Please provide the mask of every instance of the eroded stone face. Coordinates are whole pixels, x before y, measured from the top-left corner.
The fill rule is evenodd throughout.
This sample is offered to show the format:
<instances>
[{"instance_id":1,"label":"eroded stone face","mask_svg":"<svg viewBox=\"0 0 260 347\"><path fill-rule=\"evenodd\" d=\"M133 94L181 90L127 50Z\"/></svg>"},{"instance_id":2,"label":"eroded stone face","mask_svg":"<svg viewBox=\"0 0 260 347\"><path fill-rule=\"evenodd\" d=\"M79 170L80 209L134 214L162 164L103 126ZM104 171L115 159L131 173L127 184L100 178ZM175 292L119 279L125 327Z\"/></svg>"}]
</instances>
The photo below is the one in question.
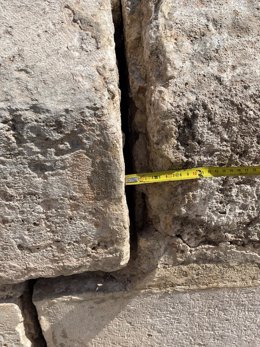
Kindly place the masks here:
<instances>
[{"instance_id":1,"label":"eroded stone face","mask_svg":"<svg viewBox=\"0 0 260 347\"><path fill-rule=\"evenodd\" d=\"M258 57L260 50L259 39L260 35L259 26L260 14L258 1L167 1L136 1L124 0L125 33L132 97L136 110L133 115L133 127L137 138L134 148L136 171L141 172L186 168L200 166L259 165L260 146L258 133L260 124L259 99L260 66ZM154 228L164 237L170 237L170 244L174 252L170 262L174 265L179 264L211 262L226 262L230 263L259 262L260 202L260 178L221 178L179 183L167 183L139 188L138 210L144 200L147 216L145 224L141 225L139 216L140 228Z\"/></svg>"},{"instance_id":2,"label":"eroded stone face","mask_svg":"<svg viewBox=\"0 0 260 347\"><path fill-rule=\"evenodd\" d=\"M114 32L110 0L64 1L27 1L13 0L8 2L0 1L0 42L1 46L0 59L0 263L0 282L6 283L21 281L27 278L56 276L88 270L103 270L108 271L117 269L128 262L128 216L124 193L124 169L119 104L118 77L113 38Z\"/></svg>"}]
</instances>

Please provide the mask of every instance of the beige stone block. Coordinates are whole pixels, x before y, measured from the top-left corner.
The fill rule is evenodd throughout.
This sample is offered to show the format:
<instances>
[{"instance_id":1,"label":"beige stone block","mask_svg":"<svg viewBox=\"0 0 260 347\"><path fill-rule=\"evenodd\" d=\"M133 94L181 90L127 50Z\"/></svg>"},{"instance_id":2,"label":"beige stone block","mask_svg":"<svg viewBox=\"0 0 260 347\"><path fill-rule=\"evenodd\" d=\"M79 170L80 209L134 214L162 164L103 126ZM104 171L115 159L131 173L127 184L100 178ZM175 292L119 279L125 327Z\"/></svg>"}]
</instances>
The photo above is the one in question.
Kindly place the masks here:
<instances>
[{"instance_id":1,"label":"beige stone block","mask_svg":"<svg viewBox=\"0 0 260 347\"><path fill-rule=\"evenodd\" d=\"M258 324L260 292L258 288L216 289L183 293L170 290L155 291L124 291L120 284L111 279L92 278L85 281L81 278L79 282L75 279L68 281L61 280L49 286L46 282L40 281L34 298L44 336L49 347L61 345L65 347L116 346L120 347L149 346L173 346L184 347L189 346L226 347L257 347L260 342L259 328Z\"/></svg>"},{"instance_id":2,"label":"beige stone block","mask_svg":"<svg viewBox=\"0 0 260 347\"><path fill-rule=\"evenodd\" d=\"M164 0L160 1L148 0L135 1L123 0L126 48L133 106L131 117L136 138L133 151L136 172L157 171L204 166L259 165L260 155L259 131L260 125L259 100L260 66L259 62L260 44L260 21L259 1L234 0L202 1L196 0L178 1ZM150 229L161 234L161 243L165 238L169 238L169 248L173 249L171 263L176 265L218 263L234 264L241 263L259 263L260 202L259 177L243 177L205 180L147 185L138 188L137 211L138 229Z\"/></svg>"}]
</instances>

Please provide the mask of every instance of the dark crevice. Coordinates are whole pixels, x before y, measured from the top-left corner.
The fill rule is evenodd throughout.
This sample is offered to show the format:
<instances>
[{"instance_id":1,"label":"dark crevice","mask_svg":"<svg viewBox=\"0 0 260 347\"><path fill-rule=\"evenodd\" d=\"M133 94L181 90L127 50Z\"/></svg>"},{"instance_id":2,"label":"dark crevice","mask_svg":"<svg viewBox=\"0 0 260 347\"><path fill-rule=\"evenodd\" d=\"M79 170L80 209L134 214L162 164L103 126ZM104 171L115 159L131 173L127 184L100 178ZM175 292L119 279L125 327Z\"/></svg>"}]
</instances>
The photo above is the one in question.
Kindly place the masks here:
<instances>
[{"instance_id":1,"label":"dark crevice","mask_svg":"<svg viewBox=\"0 0 260 347\"><path fill-rule=\"evenodd\" d=\"M28 284L26 289L20 298L20 306L22 313L24 321L24 325L26 337L31 341L31 347L47 347L47 345L43 335L39 321L38 316L35 305L33 303L32 299L34 287L36 280L29 280Z\"/></svg>"},{"instance_id":2,"label":"dark crevice","mask_svg":"<svg viewBox=\"0 0 260 347\"><path fill-rule=\"evenodd\" d=\"M125 51L124 28L122 9L122 5L120 1L114 2L113 13L113 18L115 29L114 39L115 41L115 47L119 77L119 86L121 93L121 102L120 106L122 127L122 131L124 135L124 152L125 168L126 174L133 173L133 158L132 154L133 142L133 138L130 114L129 110L131 105L129 95L129 86L128 69ZM135 224L135 187L126 187L126 195L129 212L130 221L131 255L134 254L137 247L137 238Z\"/></svg>"}]
</instances>

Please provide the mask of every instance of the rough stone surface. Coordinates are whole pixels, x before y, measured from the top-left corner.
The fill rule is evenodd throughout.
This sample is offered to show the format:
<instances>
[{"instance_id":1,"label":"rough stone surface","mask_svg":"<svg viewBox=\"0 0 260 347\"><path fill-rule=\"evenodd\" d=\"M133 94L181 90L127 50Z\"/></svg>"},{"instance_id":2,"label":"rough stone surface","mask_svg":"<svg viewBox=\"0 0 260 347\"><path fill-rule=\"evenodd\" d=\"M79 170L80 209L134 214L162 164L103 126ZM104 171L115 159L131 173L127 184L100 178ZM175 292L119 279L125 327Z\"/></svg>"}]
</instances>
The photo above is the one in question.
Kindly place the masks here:
<instances>
[{"instance_id":1,"label":"rough stone surface","mask_svg":"<svg viewBox=\"0 0 260 347\"><path fill-rule=\"evenodd\" d=\"M124 193L124 166L122 152L122 138L120 120L118 80L113 36L114 32L110 0L50 0L29 2L25 0L0 1L0 42L1 46L0 59L0 242L0 283L16 282L33 277L48 277L90 270L114 271L127 263L129 255L128 234L128 216Z\"/></svg>"},{"instance_id":2,"label":"rough stone surface","mask_svg":"<svg viewBox=\"0 0 260 347\"><path fill-rule=\"evenodd\" d=\"M133 105L132 109L133 135L136 139L134 146L134 159L137 172L165 170L200 166L259 165L260 159L260 146L258 130L260 126L259 100L260 66L259 56L260 50L260 9L258 0L207 1L201 0L174 1L168 0L123 0L125 27L126 47ZM260 178L220 178L180 183L167 183L147 186L138 189L137 210L138 229L154 229L160 233L163 240L166 236L171 238L171 247L175 250L171 263L176 264L229 262L233 263L260 262L259 248L260 218Z\"/></svg>"},{"instance_id":3,"label":"rough stone surface","mask_svg":"<svg viewBox=\"0 0 260 347\"><path fill-rule=\"evenodd\" d=\"M22 314L20 309L18 305L14 303L0 303L0 347L28 347L33 346L29 340L26 336L24 327Z\"/></svg>"},{"instance_id":4,"label":"rough stone surface","mask_svg":"<svg viewBox=\"0 0 260 347\"><path fill-rule=\"evenodd\" d=\"M129 202L136 207L130 261L129 255L128 216L124 194L124 170L115 43L123 98L121 105L124 130L126 134L126 166L129 171L132 148L135 168L138 172L211 165L259 165L259 133L260 32L259 28L260 8L257 0L121 0L26 0L0 1L0 325L0 347L46 347L50 347L157 346L258 347L260 343L259 325L260 295L259 247L260 217L259 199L260 187L258 178L218 178L213 180L145 186L137 189L130 187ZM123 24L130 80L131 100L127 100L126 93L128 89L122 39ZM20 283L16 283L32 277L55 277ZM128 111L132 128L127 130Z\"/></svg>"},{"instance_id":5,"label":"rough stone surface","mask_svg":"<svg viewBox=\"0 0 260 347\"><path fill-rule=\"evenodd\" d=\"M139 234L137 242L138 247L132 254L131 259L127 267L112 273L113 277L118 280L126 290L143 290L150 289L165 290L166 288L180 291L185 290L195 290L211 288L243 287L260 286L260 271L259 264L253 263L243 262L243 254L240 254L240 264L237 260L226 259L226 262L203 263L193 263L185 265L176 265L176 251L171 237L164 237L158 232L154 232L151 230L146 230ZM235 259L236 253L233 254Z\"/></svg>"},{"instance_id":6,"label":"rough stone surface","mask_svg":"<svg viewBox=\"0 0 260 347\"><path fill-rule=\"evenodd\" d=\"M0 285L0 301L3 301L11 299L14 300L18 300L18 298L27 290L27 286L28 287L26 282L17 284L9 285Z\"/></svg>"},{"instance_id":7,"label":"rough stone surface","mask_svg":"<svg viewBox=\"0 0 260 347\"><path fill-rule=\"evenodd\" d=\"M46 286L46 282L41 281L36 291L35 301L44 335L49 347L53 347L58 345L79 347L86 346L134 346L206 346L219 347L224 345L228 347L237 346L258 346L260 342L258 322L260 292L259 288L243 289L224 289L182 293L178 293L171 291L148 291L144 292L136 291L114 293L122 287L108 279L105 285L102 280L92 279L88 285L81 279L80 283L73 282L73 286L69 289L67 281L61 281L55 285ZM82 293L82 284L85 289ZM90 291L86 291L87 286Z\"/></svg>"}]
</instances>

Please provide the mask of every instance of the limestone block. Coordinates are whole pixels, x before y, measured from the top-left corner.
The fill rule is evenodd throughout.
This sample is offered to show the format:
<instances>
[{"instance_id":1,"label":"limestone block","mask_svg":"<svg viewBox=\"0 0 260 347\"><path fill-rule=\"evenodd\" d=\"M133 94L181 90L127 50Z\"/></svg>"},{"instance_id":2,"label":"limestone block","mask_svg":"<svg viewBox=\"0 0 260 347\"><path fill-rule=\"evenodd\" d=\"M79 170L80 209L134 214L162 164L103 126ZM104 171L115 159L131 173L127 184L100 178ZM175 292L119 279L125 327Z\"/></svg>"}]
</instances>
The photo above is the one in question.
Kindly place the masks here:
<instances>
[{"instance_id":1,"label":"limestone block","mask_svg":"<svg viewBox=\"0 0 260 347\"><path fill-rule=\"evenodd\" d=\"M22 314L20 309L18 305L14 303L0 303L0 346L2 347L6 346L7 347L28 347L33 346L27 337L26 338L24 327Z\"/></svg>"},{"instance_id":2,"label":"limestone block","mask_svg":"<svg viewBox=\"0 0 260 347\"><path fill-rule=\"evenodd\" d=\"M178 0L143 0L139 1L123 0L126 45L132 100L134 104L132 108L133 130L135 134L134 157L137 172L165 170L201 166L260 165L260 148L259 135L260 121L259 104L260 66L259 56L260 50L260 14L259 1L235 0L230 1ZM260 179L239 177L174 183L155 184L139 188L137 219L139 229L151 228L161 234L161 240L168 236L173 250L173 265L195 263L259 263L260 210Z\"/></svg>"},{"instance_id":3,"label":"limestone block","mask_svg":"<svg viewBox=\"0 0 260 347\"><path fill-rule=\"evenodd\" d=\"M53 282L53 285L48 285L46 281L40 281L36 290L34 301L36 305L41 325L48 347L53 347L58 345L79 347L102 346L167 346L202 346L213 347L258 346L260 342L257 320L259 313L260 292L258 288L223 289L181 293L170 291L143 291L116 292L115 288L120 289L120 284L116 285L111 279L104 282L100 279L92 279L88 285L82 280L78 284L72 281L69 286L68 281ZM89 292L82 290L81 285L89 288Z\"/></svg>"},{"instance_id":4,"label":"limestone block","mask_svg":"<svg viewBox=\"0 0 260 347\"><path fill-rule=\"evenodd\" d=\"M124 169L119 105L120 97L113 36L114 32L110 0L49 0L42 1L14 0L6 1L0 0L0 86L0 282L5 283L15 282L34 277L49 277L91 270L115 270L127 263L129 255L128 236L128 215L124 193Z\"/></svg>"}]
</instances>

